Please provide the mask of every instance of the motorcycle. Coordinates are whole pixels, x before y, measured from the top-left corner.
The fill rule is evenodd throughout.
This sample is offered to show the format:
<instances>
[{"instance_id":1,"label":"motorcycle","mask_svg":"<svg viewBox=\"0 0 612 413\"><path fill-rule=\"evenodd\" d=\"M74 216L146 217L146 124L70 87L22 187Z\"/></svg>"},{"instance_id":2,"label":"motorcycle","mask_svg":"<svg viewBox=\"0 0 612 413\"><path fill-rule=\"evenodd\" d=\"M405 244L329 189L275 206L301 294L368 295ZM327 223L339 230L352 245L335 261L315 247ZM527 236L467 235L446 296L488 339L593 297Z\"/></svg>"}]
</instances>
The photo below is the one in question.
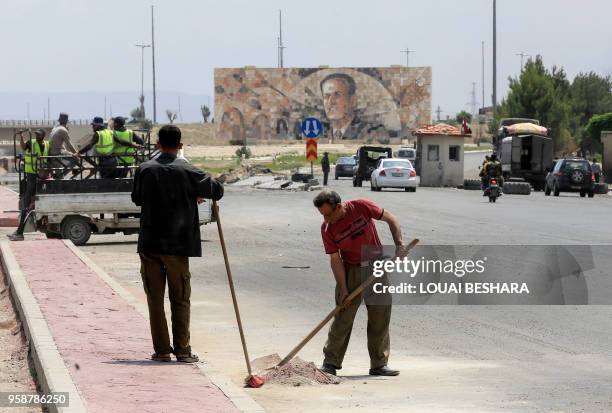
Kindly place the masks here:
<instances>
[{"instance_id":1,"label":"motorcycle","mask_svg":"<svg viewBox=\"0 0 612 413\"><path fill-rule=\"evenodd\" d=\"M501 197L502 193L501 194L501 189L496 178L491 178L488 185L484 190L483 196L485 196L489 198L489 202L491 203L495 203L497 198Z\"/></svg>"}]
</instances>

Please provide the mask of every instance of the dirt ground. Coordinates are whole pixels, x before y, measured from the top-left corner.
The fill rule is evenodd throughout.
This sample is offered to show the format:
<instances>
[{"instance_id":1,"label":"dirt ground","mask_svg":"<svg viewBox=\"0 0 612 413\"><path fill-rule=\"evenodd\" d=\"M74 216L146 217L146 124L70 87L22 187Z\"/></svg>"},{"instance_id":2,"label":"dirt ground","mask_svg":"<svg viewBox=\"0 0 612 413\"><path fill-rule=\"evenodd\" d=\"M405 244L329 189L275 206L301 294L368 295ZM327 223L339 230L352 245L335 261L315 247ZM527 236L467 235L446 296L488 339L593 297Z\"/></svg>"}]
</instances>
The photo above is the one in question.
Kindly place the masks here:
<instances>
[{"instance_id":1,"label":"dirt ground","mask_svg":"<svg viewBox=\"0 0 612 413\"><path fill-rule=\"evenodd\" d=\"M0 392L36 392L36 386L31 374L27 357L28 349L21 325L17 319L15 313L2 269L0 267L0 387ZM0 407L0 413L13 413L42 412L42 408L16 408Z\"/></svg>"}]
</instances>

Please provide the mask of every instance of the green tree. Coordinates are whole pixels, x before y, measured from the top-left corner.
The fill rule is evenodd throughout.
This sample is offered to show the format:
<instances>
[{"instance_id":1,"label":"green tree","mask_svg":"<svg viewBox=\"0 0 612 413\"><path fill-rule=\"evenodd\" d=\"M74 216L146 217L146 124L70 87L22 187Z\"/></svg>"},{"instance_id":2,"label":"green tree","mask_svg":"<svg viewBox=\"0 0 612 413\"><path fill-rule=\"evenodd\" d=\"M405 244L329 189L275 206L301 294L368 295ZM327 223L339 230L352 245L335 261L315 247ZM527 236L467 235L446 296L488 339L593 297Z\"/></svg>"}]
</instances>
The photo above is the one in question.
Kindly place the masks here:
<instances>
[{"instance_id":1,"label":"green tree","mask_svg":"<svg viewBox=\"0 0 612 413\"><path fill-rule=\"evenodd\" d=\"M551 136L555 144L556 149L559 150L572 145L570 128L572 123L572 100L570 90L570 84L563 69L555 66L550 71L545 67L541 56L529 60L518 78L509 78L509 93L498 109L500 113L495 113L498 119L502 113L504 117L517 117L538 119L542 125L551 129Z\"/></svg>"},{"instance_id":2,"label":"green tree","mask_svg":"<svg viewBox=\"0 0 612 413\"><path fill-rule=\"evenodd\" d=\"M582 149L592 152L599 149L600 138L598 133L595 137L591 132L587 130L587 126L594 116L607 113L612 112L612 78L609 76L604 77L592 72L588 73L581 73L577 75L572 84L570 89L573 101L573 110L575 114L573 128L575 135L579 138Z\"/></svg>"},{"instance_id":3,"label":"green tree","mask_svg":"<svg viewBox=\"0 0 612 413\"><path fill-rule=\"evenodd\" d=\"M468 123L471 123L472 121L472 114L464 110L463 110L456 115L455 120L458 122L456 123L462 124L464 118L465 119L466 119Z\"/></svg>"},{"instance_id":4,"label":"green tree","mask_svg":"<svg viewBox=\"0 0 612 413\"><path fill-rule=\"evenodd\" d=\"M601 143L601 131L612 131L612 112L607 114L597 115L593 116L588 123L585 129L591 139L595 142Z\"/></svg>"}]
</instances>

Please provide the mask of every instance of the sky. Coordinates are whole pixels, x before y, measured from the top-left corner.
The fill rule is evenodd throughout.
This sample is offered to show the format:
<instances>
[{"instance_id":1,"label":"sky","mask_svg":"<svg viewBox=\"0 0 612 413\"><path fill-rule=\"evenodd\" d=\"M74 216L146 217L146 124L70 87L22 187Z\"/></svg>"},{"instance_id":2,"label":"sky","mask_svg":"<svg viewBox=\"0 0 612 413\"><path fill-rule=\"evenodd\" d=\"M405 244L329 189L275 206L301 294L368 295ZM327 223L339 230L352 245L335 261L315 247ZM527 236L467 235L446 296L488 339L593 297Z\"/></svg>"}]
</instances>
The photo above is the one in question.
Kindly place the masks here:
<instances>
[{"instance_id":1,"label":"sky","mask_svg":"<svg viewBox=\"0 0 612 413\"><path fill-rule=\"evenodd\" d=\"M0 67L0 119L26 118L26 103L30 103L31 118L41 118L48 96L53 96L52 111L86 96L90 101L73 109L76 117L92 117L91 111L103 112L105 95L116 113L128 114L130 109L138 105L141 75L141 56L136 44L151 42L150 6L155 5L156 88L163 98L158 105L158 118L169 108L176 111L181 96L185 120L198 120L199 104L214 100L213 71L215 67L277 67L278 10L283 9L283 38L285 46L285 67L380 67L406 63L406 56L400 51L407 48L415 51L410 57L410 66L431 66L433 70L432 93L432 113L440 105L443 117L470 108L472 82L476 82L476 100L482 105L481 41L485 41L485 104L491 104L492 50L492 0L378 0L374 1L322 0L295 1L265 0L101 0L1 0L0 5L0 45L2 56ZM498 95L500 101L507 91L508 77L520 73L520 52L542 55L547 66L563 66L571 79L579 72L593 71L612 75L612 2L605 0L498 0ZM149 114L151 103L151 48L145 50L145 93Z\"/></svg>"}]
</instances>

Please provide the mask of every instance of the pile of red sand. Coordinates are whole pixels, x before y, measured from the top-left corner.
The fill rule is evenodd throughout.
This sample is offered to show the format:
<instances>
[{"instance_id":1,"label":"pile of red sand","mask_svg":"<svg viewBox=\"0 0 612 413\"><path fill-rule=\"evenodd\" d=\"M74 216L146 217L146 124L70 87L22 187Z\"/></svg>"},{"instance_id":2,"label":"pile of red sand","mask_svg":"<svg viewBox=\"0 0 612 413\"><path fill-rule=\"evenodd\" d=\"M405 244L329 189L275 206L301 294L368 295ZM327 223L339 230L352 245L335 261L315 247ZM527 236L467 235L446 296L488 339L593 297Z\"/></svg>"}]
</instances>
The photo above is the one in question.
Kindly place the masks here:
<instances>
[{"instance_id":1,"label":"pile of red sand","mask_svg":"<svg viewBox=\"0 0 612 413\"><path fill-rule=\"evenodd\" d=\"M266 384L276 384L290 386L312 385L323 384L339 384L342 379L326 373L318 369L313 362L307 362L297 357L293 359L288 363L281 367L275 367L281 360L277 354L255 359L252 363L255 369L259 371L258 375L262 377Z\"/></svg>"}]
</instances>

